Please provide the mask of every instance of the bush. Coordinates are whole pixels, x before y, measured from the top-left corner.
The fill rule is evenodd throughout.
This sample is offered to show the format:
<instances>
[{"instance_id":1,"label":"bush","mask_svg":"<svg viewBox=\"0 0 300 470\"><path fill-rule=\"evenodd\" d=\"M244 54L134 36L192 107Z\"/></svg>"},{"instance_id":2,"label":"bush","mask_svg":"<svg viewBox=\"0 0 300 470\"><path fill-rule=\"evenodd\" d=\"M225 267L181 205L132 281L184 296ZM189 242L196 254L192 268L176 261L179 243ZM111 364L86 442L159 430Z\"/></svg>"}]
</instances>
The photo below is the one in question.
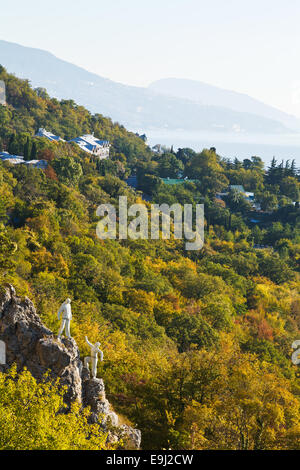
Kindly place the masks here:
<instances>
[{"instance_id":1,"label":"bush","mask_svg":"<svg viewBox=\"0 0 300 470\"><path fill-rule=\"evenodd\" d=\"M48 381L38 384L27 369L18 375L15 366L9 371L9 375L0 372L0 450L99 450L108 448L105 443L106 436L97 425L88 425L87 420L88 410L82 411L79 404L74 404L69 414L61 412L67 408L63 401L63 389L59 389L59 384Z\"/></svg>"}]
</instances>

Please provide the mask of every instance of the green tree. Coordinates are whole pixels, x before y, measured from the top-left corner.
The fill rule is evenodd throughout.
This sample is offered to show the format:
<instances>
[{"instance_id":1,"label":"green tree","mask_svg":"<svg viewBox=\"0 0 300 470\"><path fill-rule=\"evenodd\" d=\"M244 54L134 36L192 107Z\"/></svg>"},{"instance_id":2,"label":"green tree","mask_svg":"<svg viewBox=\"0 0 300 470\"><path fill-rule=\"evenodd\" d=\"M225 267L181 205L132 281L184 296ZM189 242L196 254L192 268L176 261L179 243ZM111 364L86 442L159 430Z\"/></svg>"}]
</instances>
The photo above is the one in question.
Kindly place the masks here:
<instances>
[{"instance_id":1,"label":"green tree","mask_svg":"<svg viewBox=\"0 0 300 470\"><path fill-rule=\"evenodd\" d=\"M215 152L216 151L204 149L201 153L197 154L188 161L185 168L185 175L192 179L199 179L200 181L202 194L210 194L214 195L215 193L224 189L228 186L229 182L220 163L220 159Z\"/></svg>"},{"instance_id":2,"label":"green tree","mask_svg":"<svg viewBox=\"0 0 300 470\"><path fill-rule=\"evenodd\" d=\"M282 180L280 188L282 193L294 202L298 202L300 199L300 184L296 178L289 176L287 177L286 177Z\"/></svg>"},{"instance_id":3,"label":"green tree","mask_svg":"<svg viewBox=\"0 0 300 470\"><path fill-rule=\"evenodd\" d=\"M32 152L31 143L29 137L27 137L26 142L24 146L24 160L27 160L25 161L31 160L31 150Z\"/></svg>"},{"instance_id":4,"label":"green tree","mask_svg":"<svg viewBox=\"0 0 300 470\"><path fill-rule=\"evenodd\" d=\"M80 163L76 162L73 157L62 157L53 161L53 167L60 181L68 185L75 186L78 184L79 180L83 174L82 168Z\"/></svg>"},{"instance_id":5,"label":"green tree","mask_svg":"<svg viewBox=\"0 0 300 470\"><path fill-rule=\"evenodd\" d=\"M74 404L69 413L62 413L67 408L63 401L63 391L59 387L58 383L53 383L48 380L39 384L26 369L18 375L14 366L8 374L0 373L0 425L1 429L0 450L95 450L106 449L106 436L98 425L89 425L87 421L88 411L81 411L79 404Z\"/></svg>"},{"instance_id":6,"label":"green tree","mask_svg":"<svg viewBox=\"0 0 300 470\"><path fill-rule=\"evenodd\" d=\"M17 244L13 241L11 239L7 231L8 230L1 229L0 225L0 281L1 279L1 275L5 274L13 269L15 265L13 258L13 256L17 249Z\"/></svg>"},{"instance_id":7,"label":"green tree","mask_svg":"<svg viewBox=\"0 0 300 470\"><path fill-rule=\"evenodd\" d=\"M261 205L261 209L264 211L272 211L276 208L278 204L278 200L275 194L274 194L269 191L264 191L264 192L256 194L256 201Z\"/></svg>"},{"instance_id":8,"label":"green tree","mask_svg":"<svg viewBox=\"0 0 300 470\"><path fill-rule=\"evenodd\" d=\"M32 160L35 160L37 157L37 145L35 141L33 141L31 150L31 154L30 156Z\"/></svg>"}]
</instances>

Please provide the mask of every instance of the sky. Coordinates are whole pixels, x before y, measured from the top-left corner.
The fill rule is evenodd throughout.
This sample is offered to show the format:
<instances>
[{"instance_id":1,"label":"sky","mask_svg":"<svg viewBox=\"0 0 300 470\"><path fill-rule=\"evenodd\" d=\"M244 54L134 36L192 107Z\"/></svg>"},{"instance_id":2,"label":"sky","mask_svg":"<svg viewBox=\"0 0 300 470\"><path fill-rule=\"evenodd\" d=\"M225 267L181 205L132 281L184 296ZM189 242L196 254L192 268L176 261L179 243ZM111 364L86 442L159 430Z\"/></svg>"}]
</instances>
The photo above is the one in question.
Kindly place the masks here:
<instances>
[{"instance_id":1,"label":"sky","mask_svg":"<svg viewBox=\"0 0 300 470\"><path fill-rule=\"evenodd\" d=\"M61 58L107 78L130 85L145 86L158 79L173 77L197 80L228 89L245 93L266 103L300 117L300 0L97 0L52 0L48 3L37 0L0 0L0 39L46 50Z\"/></svg>"}]
</instances>

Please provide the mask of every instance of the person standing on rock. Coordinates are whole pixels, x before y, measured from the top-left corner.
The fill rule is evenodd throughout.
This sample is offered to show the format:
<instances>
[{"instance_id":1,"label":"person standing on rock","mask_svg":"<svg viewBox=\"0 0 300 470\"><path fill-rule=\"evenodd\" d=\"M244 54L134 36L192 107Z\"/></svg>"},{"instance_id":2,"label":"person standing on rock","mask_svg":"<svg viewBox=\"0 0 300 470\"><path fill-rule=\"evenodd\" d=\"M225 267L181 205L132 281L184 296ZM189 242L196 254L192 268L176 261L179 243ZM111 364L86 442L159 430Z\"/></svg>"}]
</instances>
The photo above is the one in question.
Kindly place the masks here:
<instances>
[{"instance_id":1,"label":"person standing on rock","mask_svg":"<svg viewBox=\"0 0 300 470\"><path fill-rule=\"evenodd\" d=\"M89 341L86 335L85 339L88 345L90 346L91 350L91 356L87 357L85 357L84 362L85 368L86 366L89 370L89 363L91 363L91 369L92 379L96 378L97 374L98 353L100 353L100 360L103 361L103 353L99 348L99 347L101 343L97 342L93 345L93 344L89 342Z\"/></svg>"},{"instance_id":2,"label":"person standing on rock","mask_svg":"<svg viewBox=\"0 0 300 470\"><path fill-rule=\"evenodd\" d=\"M58 313L58 318L59 320L62 313L62 320L60 328L58 335L59 340L65 328L66 337L70 339L71 338L70 329L70 323L72 318L71 305L71 299L67 298L65 302L60 306Z\"/></svg>"}]
</instances>

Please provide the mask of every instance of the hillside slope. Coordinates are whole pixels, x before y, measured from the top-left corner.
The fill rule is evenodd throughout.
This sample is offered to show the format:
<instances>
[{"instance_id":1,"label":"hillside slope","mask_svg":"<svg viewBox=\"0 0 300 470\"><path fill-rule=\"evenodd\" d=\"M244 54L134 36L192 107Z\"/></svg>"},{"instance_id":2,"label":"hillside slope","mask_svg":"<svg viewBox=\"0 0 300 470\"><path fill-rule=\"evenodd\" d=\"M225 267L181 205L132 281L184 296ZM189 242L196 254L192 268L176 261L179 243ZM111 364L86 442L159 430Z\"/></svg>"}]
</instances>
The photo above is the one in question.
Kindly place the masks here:
<instances>
[{"instance_id":1,"label":"hillside slope","mask_svg":"<svg viewBox=\"0 0 300 470\"><path fill-rule=\"evenodd\" d=\"M140 448L141 436L140 431L125 425L120 426L118 415L111 410L111 406L105 395L105 389L103 380L98 378L91 378L89 372L80 359L80 352L75 341L71 339L63 338L61 342L41 321L32 302L28 298L22 299L17 297L13 287L9 286L0 293L0 340L5 342L6 350L6 364L0 367L0 371L6 371L16 363L19 374L25 367L39 383L45 381L45 374L49 373L52 381L59 380L60 386L65 388L64 399L69 409L75 401L86 407L90 407L89 423L99 423L106 432L111 423L114 428L114 433L110 431L108 437L108 441L114 441L122 438L130 448Z\"/></svg>"},{"instance_id":2,"label":"hillside slope","mask_svg":"<svg viewBox=\"0 0 300 470\"><path fill-rule=\"evenodd\" d=\"M46 350L58 350L51 333L58 331L57 310L66 297L72 299L72 335L83 357L90 353L84 335L93 343L100 342L106 359L98 364L98 374L105 382L107 398L124 424L142 430L142 449L199 449L242 450L299 449L300 394L298 372L290 359L291 345L300 335L300 295L299 270L300 248L300 181L295 162L277 163L275 158L267 172L259 156L243 160L222 160L213 148L198 153L190 149L151 151L140 138L100 115L93 115L73 101L51 100L44 90L33 91L26 81L10 76L2 67L0 76L7 84L8 106L0 106L0 129L1 145L28 154L30 145L38 158L47 158L48 166L45 170L0 161L0 289L10 284L15 286L18 296L26 296L32 300L45 327L43 339L17 319L21 304L8 297L0 307L5 314L1 326L2 337L9 345L9 364L20 361L18 340L25 330L26 346L38 360L32 365L29 354L25 362L33 373L45 370L53 358ZM181 239L99 239L96 230L99 220L96 211L100 204L112 204L118 210L119 196L126 196L130 205L143 202L140 194L127 186L125 174L131 172L137 176L138 187L157 204L186 204L205 203L205 244L200 251L187 251ZM102 162L66 143L54 143L32 136L39 123L63 137L86 131L111 139L111 158ZM245 195L227 185L243 185L245 190L253 192L263 211L256 213ZM161 178L175 178L179 184L166 186ZM68 368L62 360L66 351L61 348L59 366ZM22 308L32 314L32 305L26 301ZM76 363L79 351L70 345ZM0 435L0 447L9 448ZM221 200L217 195L225 190L228 194ZM71 387L70 392L78 393L78 387ZM2 386L0 399L6 401ZM73 382L80 382L76 373Z\"/></svg>"}]
</instances>

